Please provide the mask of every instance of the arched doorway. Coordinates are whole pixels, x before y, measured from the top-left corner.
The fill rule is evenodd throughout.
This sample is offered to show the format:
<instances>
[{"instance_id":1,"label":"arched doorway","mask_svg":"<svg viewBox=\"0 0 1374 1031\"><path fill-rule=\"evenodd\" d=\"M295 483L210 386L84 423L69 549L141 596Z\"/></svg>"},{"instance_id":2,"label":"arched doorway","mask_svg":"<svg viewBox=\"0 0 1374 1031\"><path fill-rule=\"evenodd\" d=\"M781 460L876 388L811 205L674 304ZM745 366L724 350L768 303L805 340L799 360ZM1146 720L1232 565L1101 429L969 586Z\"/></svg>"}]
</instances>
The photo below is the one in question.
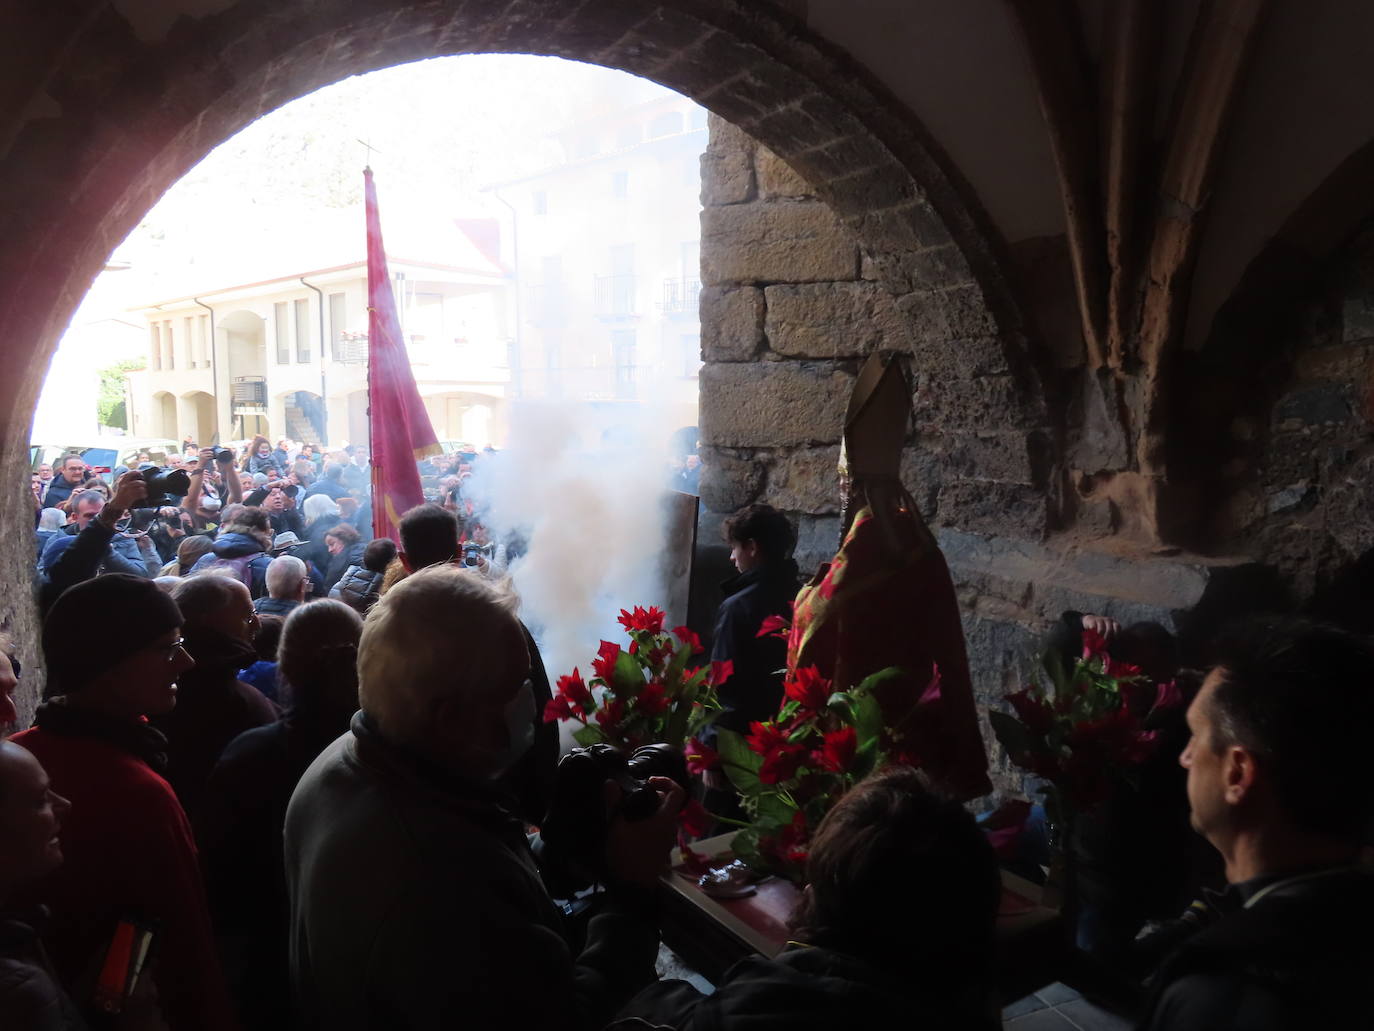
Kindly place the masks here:
<instances>
[{"instance_id":1,"label":"arched doorway","mask_svg":"<svg viewBox=\"0 0 1374 1031\"><path fill-rule=\"evenodd\" d=\"M74 29L44 82L49 95L64 98L56 113L44 114L43 132L17 134L5 158L27 190L9 223L10 253L24 257L0 283L0 301L14 345L10 375L0 386L0 451L7 479L18 480L36 393L57 338L106 257L156 199L214 146L269 110L340 78L427 57L489 51L561 56L616 67L670 86L744 129L803 177L859 241L854 266L902 299L920 318L922 357L936 367L965 368L970 337L1015 371L1027 368L1018 313L983 216L913 116L832 47L778 7L760 7L741 17L737 5L670 0L660 3L588 4L580 0L546 0L533 18L524 4L442 6L420 0L318 1L307 16L269 0L231 0L204 17L143 21L137 31L111 31L106 19L93 19ZM262 356L262 328L234 312L219 325L240 369L219 385L219 422L233 437L267 429L266 400L250 396L254 361ZM0 535L0 569L17 582L26 563L19 535ZM0 604L0 619L33 640L33 614L22 598ZM349 439L365 424L366 401L348 397ZM780 376L769 388L783 398L790 381ZM158 85L149 89L148 69L157 69Z\"/></svg>"},{"instance_id":2,"label":"arched doorway","mask_svg":"<svg viewBox=\"0 0 1374 1031\"><path fill-rule=\"evenodd\" d=\"M227 382L221 385L221 411L231 439L242 440L258 435L270 436L267 388L267 364L265 318L253 311L240 309L224 317L218 325L224 337L227 360Z\"/></svg>"},{"instance_id":3,"label":"arched doorway","mask_svg":"<svg viewBox=\"0 0 1374 1031\"><path fill-rule=\"evenodd\" d=\"M180 401L182 436L189 434L198 445L208 446L218 438L218 426L215 409L215 400L212 395L203 391L195 391L183 395Z\"/></svg>"},{"instance_id":4,"label":"arched doorway","mask_svg":"<svg viewBox=\"0 0 1374 1031\"><path fill-rule=\"evenodd\" d=\"M169 392L163 391L154 394L152 399L153 435L173 440L179 440L176 397Z\"/></svg>"}]
</instances>

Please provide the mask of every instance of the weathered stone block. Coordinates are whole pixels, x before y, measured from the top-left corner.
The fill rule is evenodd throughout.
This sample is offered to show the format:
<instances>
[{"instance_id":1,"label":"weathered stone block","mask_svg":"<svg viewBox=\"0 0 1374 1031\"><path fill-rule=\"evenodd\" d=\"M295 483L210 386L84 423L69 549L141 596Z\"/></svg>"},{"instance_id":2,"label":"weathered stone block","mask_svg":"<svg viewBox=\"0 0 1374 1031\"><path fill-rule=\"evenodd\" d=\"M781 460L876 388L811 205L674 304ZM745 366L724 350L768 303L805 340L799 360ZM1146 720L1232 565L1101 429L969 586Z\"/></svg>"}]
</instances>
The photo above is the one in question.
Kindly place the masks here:
<instances>
[{"instance_id":1,"label":"weathered stone block","mask_svg":"<svg viewBox=\"0 0 1374 1031\"><path fill-rule=\"evenodd\" d=\"M702 356L704 361L727 362L750 361L756 357L764 342L764 293L756 287L727 288L706 286L700 293L700 321Z\"/></svg>"},{"instance_id":2,"label":"weathered stone block","mask_svg":"<svg viewBox=\"0 0 1374 1031\"><path fill-rule=\"evenodd\" d=\"M711 116L709 123L709 145L701 160L701 200L703 207L740 204L753 200L756 195L753 157L756 144L749 136L725 120Z\"/></svg>"},{"instance_id":3,"label":"weathered stone block","mask_svg":"<svg viewBox=\"0 0 1374 1031\"><path fill-rule=\"evenodd\" d=\"M900 476L901 482L912 495L923 518L928 522L934 519L937 511L939 491L945 479L942 463L943 454L922 447L917 446L904 449L901 461Z\"/></svg>"},{"instance_id":4,"label":"weathered stone block","mask_svg":"<svg viewBox=\"0 0 1374 1031\"><path fill-rule=\"evenodd\" d=\"M938 340L996 336L998 328L979 288L973 283L947 289L916 291L898 299L898 307L913 319L913 333L919 338Z\"/></svg>"},{"instance_id":5,"label":"weathered stone block","mask_svg":"<svg viewBox=\"0 0 1374 1031\"><path fill-rule=\"evenodd\" d=\"M721 447L789 447L838 443L844 414L855 378L835 369L788 362L765 362L756 364L708 363L700 370L701 438L706 445Z\"/></svg>"},{"instance_id":6,"label":"weathered stone block","mask_svg":"<svg viewBox=\"0 0 1374 1031\"><path fill-rule=\"evenodd\" d=\"M964 434L947 438L943 443L945 455L944 468L951 478L994 480L1031 486L1035 481L1033 454L1037 443L1033 439L1034 435L1023 432Z\"/></svg>"},{"instance_id":7,"label":"weathered stone block","mask_svg":"<svg viewBox=\"0 0 1374 1031\"><path fill-rule=\"evenodd\" d=\"M1374 339L1374 291L1363 290L1346 297L1342 306L1342 340L1347 343L1364 340Z\"/></svg>"},{"instance_id":8,"label":"weathered stone block","mask_svg":"<svg viewBox=\"0 0 1374 1031\"><path fill-rule=\"evenodd\" d=\"M1029 426L1028 414L1023 410L1023 396L1011 376L983 376L971 379L937 377L918 367L915 418L917 427L923 432L973 432Z\"/></svg>"},{"instance_id":9,"label":"weathered stone block","mask_svg":"<svg viewBox=\"0 0 1374 1031\"><path fill-rule=\"evenodd\" d=\"M840 543L840 520L838 516L813 516L803 515L798 518L797 529L797 543L794 556L804 577L809 578L822 563L830 561L838 550Z\"/></svg>"},{"instance_id":10,"label":"weathered stone block","mask_svg":"<svg viewBox=\"0 0 1374 1031\"><path fill-rule=\"evenodd\" d=\"M701 502L709 510L721 513L730 513L759 499L764 478L765 463L757 459L744 459L725 454L716 449L705 447L701 449L702 465L699 487Z\"/></svg>"},{"instance_id":11,"label":"weathered stone block","mask_svg":"<svg viewBox=\"0 0 1374 1031\"><path fill-rule=\"evenodd\" d=\"M1017 536L1038 540L1045 532L1047 513L1046 499L1043 492L1027 486L993 481L959 481L945 482L939 493L937 519L940 524L971 531Z\"/></svg>"},{"instance_id":12,"label":"weathered stone block","mask_svg":"<svg viewBox=\"0 0 1374 1031\"><path fill-rule=\"evenodd\" d=\"M965 379L982 376L1007 374L1010 370L1003 341L994 335L958 339L934 339L927 337L915 337L912 348L915 369L936 379L953 378ZM908 333L913 328L908 323Z\"/></svg>"},{"instance_id":13,"label":"weathered stone block","mask_svg":"<svg viewBox=\"0 0 1374 1031\"><path fill-rule=\"evenodd\" d=\"M837 514L840 509L838 470L839 446L805 448L790 452L775 463L769 472L766 501L778 509L816 515Z\"/></svg>"},{"instance_id":14,"label":"weathered stone block","mask_svg":"<svg viewBox=\"0 0 1374 1031\"><path fill-rule=\"evenodd\" d=\"M819 282L855 279L858 269L858 253L855 241L825 204L793 201L705 208L702 217L702 281L710 285L749 282Z\"/></svg>"},{"instance_id":15,"label":"weathered stone block","mask_svg":"<svg viewBox=\"0 0 1374 1031\"><path fill-rule=\"evenodd\" d=\"M763 198L783 197L788 198L797 198L811 196L814 192L810 184L789 165L765 147L758 147L755 156L755 174L757 187Z\"/></svg>"},{"instance_id":16,"label":"weathered stone block","mask_svg":"<svg viewBox=\"0 0 1374 1031\"><path fill-rule=\"evenodd\" d=\"M1350 387L1344 383L1320 383L1307 386L1293 391L1280 400L1275 409L1274 421L1280 425L1289 422L1302 426L1316 426L1326 424L1347 422L1352 418L1353 410Z\"/></svg>"},{"instance_id":17,"label":"weathered stone block","mask_svg":"<svg viewBox=\"0 0 1374 1031\"><path fill-rule=\"evenodd\" d=\"M897 309L892 294L870 283L848 283L769 286L765 289L766 307L765 333L771 350L791 357L814 358L843 358L864 356L878 349L910 350L911 340L906 328L906 320Z\"/></svg>"}]
</instances>

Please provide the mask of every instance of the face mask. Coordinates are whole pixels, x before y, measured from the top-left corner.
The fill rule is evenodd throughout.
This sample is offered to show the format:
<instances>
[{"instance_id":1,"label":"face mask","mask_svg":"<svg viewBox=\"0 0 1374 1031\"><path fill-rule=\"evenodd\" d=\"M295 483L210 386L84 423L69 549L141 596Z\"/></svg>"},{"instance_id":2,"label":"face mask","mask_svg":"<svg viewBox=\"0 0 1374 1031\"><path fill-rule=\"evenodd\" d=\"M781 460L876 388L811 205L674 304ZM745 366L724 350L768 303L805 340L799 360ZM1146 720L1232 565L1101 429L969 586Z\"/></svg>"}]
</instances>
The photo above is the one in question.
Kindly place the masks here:
<instances>
[{"instance_id":1,"label":"face mask","mask_svg":"<svg viewBox=\"0 0 1374 1031\"><path fill-rule=\"evenodd\" d=\"M498 776L516 764L533 745L535 736L534 722L536 711L531 682L527 679L510 701L504 706L503 713L508 739L508 745L492 759L494 776Z\"/></svg>"}]
</instances>

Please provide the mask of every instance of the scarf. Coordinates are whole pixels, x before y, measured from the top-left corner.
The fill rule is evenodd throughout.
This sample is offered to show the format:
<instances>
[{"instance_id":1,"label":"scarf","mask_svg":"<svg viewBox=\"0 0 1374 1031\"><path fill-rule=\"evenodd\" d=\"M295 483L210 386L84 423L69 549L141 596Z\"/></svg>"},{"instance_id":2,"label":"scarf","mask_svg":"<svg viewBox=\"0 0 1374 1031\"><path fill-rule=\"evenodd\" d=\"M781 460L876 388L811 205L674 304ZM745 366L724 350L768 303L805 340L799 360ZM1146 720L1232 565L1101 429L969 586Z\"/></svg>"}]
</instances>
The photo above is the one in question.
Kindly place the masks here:
<instances>
[{"instance_id":1,"label":"scarf","mask_svg":"<svg viewBox=\"0 0 1374 1031\"><path fill-rule=\"evenodd\" d=\"M34 726L57 736L90 738L110 744L142 760L159 774L164 773L167 767L167 739L161 732L145 722L122 719L97 711L69 706L66 696L56 696L42 703L37 709Z\"/></svg>"}]
</instances>

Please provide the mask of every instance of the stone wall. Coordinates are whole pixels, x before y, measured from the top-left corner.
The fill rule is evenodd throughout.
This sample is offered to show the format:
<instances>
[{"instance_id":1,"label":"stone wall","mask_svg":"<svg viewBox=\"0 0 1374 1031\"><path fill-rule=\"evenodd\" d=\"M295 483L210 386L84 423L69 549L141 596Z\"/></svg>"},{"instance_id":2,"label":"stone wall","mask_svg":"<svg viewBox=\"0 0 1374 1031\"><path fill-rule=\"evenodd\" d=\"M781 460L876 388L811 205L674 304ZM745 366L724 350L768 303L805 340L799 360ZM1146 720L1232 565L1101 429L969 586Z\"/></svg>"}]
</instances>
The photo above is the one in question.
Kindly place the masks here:
<instances>
[{"instance_id":1,"label":"stone wall","mask_svg":"<svg viewBox=\"0 0 1374 1031\"><path fill-rule=\"evenodd\" d=\"M1048 434L1034 385L1013 373L1004 343L974 284L961 282L939 255L927 257L924 275L908 262L910 292L899 295L879 268L883 257L863 250L851 231L788 165L732 125L712 117L710 146L703 158L701 431L703 447L702 499L709 523L752 501L765 500L793 516L798 524L800 563L810 569L833 553L840 528L836 469L843 414L858 366L874 350L912 355L917 428L905 455L906 479L928 520L1039 539L1047 527ZM714 539L713 524L701 538Z\"/></svg>"},{"instance_id":2,"label":"stone wall","mask_svg":"<svg viewBox=\"0 0 1374 1031\"><path fill-rule=\"evenodd\" d=\"M839 532L838 457L842 418L859 363L875 349L909 354L915 387L913 431L903 459L903 480L937 535L956 583L978 701L984 710L1021 682L1032 667L1043 633L1066 609L1105 614L1123 623L1154 619L1176 631L1195 654L1221 618L1249 598L1273 595L1267 571L1244 561L1193 558L1173 552L1148 556L1110 539L1111 527L1065 528L1062 521L1086 509L1079 499L1067 513L1056 506L1056 485L1067 479L1059 452L1082 448L1084 415L1066 402L1059 416L1048 410L1035 374L1014 360L1026 347L1016 328L996 325L973 287L941 256L901 260L908 276L899 282L889 273L893 256L870 251L789 166L737 128L713 116L709 148L703 158L701 439L703 462L698 567L707 583L728 570L719 531L724 516L749 502L764 501L788 513L798 528L797 559L806 574L835 553ZM997 788L1015 790L1022 782L983 724Z\"/></svg>"}]
</instances>

